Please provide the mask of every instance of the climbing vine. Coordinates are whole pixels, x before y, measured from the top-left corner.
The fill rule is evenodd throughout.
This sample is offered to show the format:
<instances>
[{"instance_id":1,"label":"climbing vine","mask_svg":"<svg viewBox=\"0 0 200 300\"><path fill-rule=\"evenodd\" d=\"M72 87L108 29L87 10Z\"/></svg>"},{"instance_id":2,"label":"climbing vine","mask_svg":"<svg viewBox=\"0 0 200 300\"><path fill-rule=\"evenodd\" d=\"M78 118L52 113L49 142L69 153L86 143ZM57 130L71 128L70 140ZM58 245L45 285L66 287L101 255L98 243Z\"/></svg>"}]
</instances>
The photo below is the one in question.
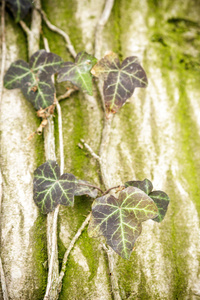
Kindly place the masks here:
<instances>
[{"instance_id":1,"label":"climbing vine","mask_svg":"<svg viewBox=\"0 0 200 300\"><path fill-rule=\"evenodd\" d=\"M116 113L133 93L136 87L147 87L147 77L136 56L128 57L120 64L117 54L111 52L99 61L91 55L83 51L78 54L75 59L75 63L71 62L62 62L61 58L55 54L46 52L45 50L40 50L31 56L29 65L20 59L11 65L6 74L4 80L5 87L10 89L20 87L24 95L33 105L37 109L46 109L54 103L54 96L55 90L54 85L51 79L51 75L57 73L57 82L68 81L92 95L92 74L96 77L103 81L103 92L105 105L107 114ZM92 213L88 231L91 237L102 235L106 238L107 244L113 248L118 254L124 258L129 258L134 246L135 241L141 233L142 229L142 222L151 219L160 222L166 213L169 201L169 197L162 191L152 191L153 187L151 182L146 179L143 181L129 181L119 188L121 189L118 199L112 195L105 193L100 197L96 198L92 206ZM73 206L74 202L74 196L86 194L90 195L95 188L90 184L79 180L72 174L65 173L60 176L60 169L56 161L47 160L47 162L38 167L34 174L34 200L42 213L46 214L53 211L60 204L67 206Z\"/></svg>"},{"instance_id":2,"label":"climbing vine","mask_svg":"<svg viewBox=\"0 0 200 300\"><path fill-rule=\"evenodd\" d=\"M151 219L157 222L161 222L166 214L169 202L169 196L162 191L153 191L153 185L147 178L142 181L127 181L122 185L104 190L92 184L69 173L63 173L55 160L48 160L35 170L33 181L33 200L43 214L49 214L61 205L74 206L74 196L86 195L95 199L92 205L92 211L89 217L88 233L90 237L104 236L106 243L123 258L128 259L133 251L135 242L142 231L142 222ZM30 57L29 63L22 60L13 61L4 78L4 86L8 89L20 88L24 96L35 108L39 117L44 120L53 115L56 104L56 88L51 76L55 75L57 82L67 82L71 82L75 87L91 95L93 94L93 81L99 79L103 87L102 92L105 110L105 128L110 127L112 118L132 95L136 87L145 88L148 83L146 74L136 56L127 57L121 63L116 53L108 52L101 60L83 51L76 55L75 62L63 62L62 58L55 54L44 50L39 50ZM7 4L11 9L17 22L21 20L33 6L31 1L27 0L14 1L6 0ZM93 153L92 149L83 141L83 143L89 151L100 163L104 185L107 186L103 162L103 149L106 143L103 138L99 156ZM61 288L59 279L57 289ZM115 195L111 192L115 191Z\"/></svg>"}]
</instances>

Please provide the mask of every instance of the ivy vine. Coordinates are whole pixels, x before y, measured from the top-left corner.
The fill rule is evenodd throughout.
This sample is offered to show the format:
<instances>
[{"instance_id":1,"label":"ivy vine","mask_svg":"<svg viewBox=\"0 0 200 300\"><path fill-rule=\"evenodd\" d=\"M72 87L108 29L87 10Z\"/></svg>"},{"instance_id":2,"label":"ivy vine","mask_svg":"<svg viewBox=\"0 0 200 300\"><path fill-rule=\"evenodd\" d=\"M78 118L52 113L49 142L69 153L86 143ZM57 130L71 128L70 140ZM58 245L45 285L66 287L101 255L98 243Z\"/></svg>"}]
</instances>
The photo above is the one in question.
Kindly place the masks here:
<instances>
[{"instance_id":1,"label":"ivy vine","mask_svg":"<svg viewBox=\"0 0 200 300\"><path fill-rule=\"evenodd\" d=\"M133 251L134 243L141 233L142 229L142 223L147 220L151 219L157 222L161 222L166 214L169 202L169 198L167 194L162 191L153 191L153 184L147 179L140 181L127 181L121 186L118 198L108 193L112 188L105 192L86 181L81 179L77 179L73 174L65 173L60 176L60 168L56 161L49 160L37 168L34 173L34 199L35 203L43 214L47 214L55 210L58 205L74 206L74 196L78 196L86 194L95 199L92 205L92 213L88 231L90 237L104 236L108 245L123 258L128 259ZM116 53L110 52L98 61L95 57L83 51L77 54L74 62L63 62L61 58L57 55L43 50L39 50L31 56L29 64L22 60L18 60L12 64L6 73L4 79L4 84L7 89L20 88L27 100L31 102L36 110L46 109L54 103L55 88L51 76L57 73L57 81L60 82L66 81L71 83L91 95L92 95L92 86L93 76L98 78L103 81L103 91L104 101L107 113L116 113L125 103L127 99L131 97L136 87L146 88L148 82L146 74L139 62L137 57L133 56L127 57L121 64ZM101 191L102 195L97 197L98 191Z\"/></svg>"}]
</instances>

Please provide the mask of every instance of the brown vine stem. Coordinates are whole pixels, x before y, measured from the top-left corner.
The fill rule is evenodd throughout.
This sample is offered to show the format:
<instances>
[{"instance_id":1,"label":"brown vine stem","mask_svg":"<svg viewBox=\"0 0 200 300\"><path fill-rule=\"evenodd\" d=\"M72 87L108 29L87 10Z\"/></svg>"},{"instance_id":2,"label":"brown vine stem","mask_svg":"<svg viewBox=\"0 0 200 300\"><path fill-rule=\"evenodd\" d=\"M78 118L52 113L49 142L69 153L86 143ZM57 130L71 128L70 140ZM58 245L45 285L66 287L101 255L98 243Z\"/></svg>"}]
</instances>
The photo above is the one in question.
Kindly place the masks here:
<instances>
[{"instance_id":1,"label":"brown vine stem","mask_svg":"<svg viewBox=\"0 0 200 300\"><path fill-rule=\"evenodd\" d=\"M28 43L28 49L29 57L39 49L40 34L41 22L41 17L39 12L37 11L41 9L41 5L40 0L35 0L34 3L34 8L32 12L31 28L29 30L29 27L22 21L20 21L20 24L23 29L27 35Z\"/></svg>"},{"instance_id":2,"label":"brown vine stem","mask_svg":"<svg viewBox=\"0 0 200 300\"><path fill-rule=\"evenodd\" d=\"M105 2L104 9L99 19L96 27L95 36L95 47L94 45L95 50L94 53L95 57L99 60L102 56L101 55L101 51L103 43L103 40L102 35L104 27L106 24L109 18L114 4L114 0L106 0ZM97 85L101 96L102 104L104 110L105 112L105 105L103 99L103 91L102 93L103 88L102 83L99 81Z\"/></svg>"},{"instance_id":3,"label":"brown vine stem","mask_svg":"<svg viewBox=\"0 0 200 300\"><path fill-rule=\"evenodd\" d=\"M89 184L79 183L79 185L90 187L91 187L100 191L102 195L103 194L104 194L103 190L98 187L91 184Z\"/></svg>"},{"instance_id":4,"label":"brown vine stem","mask_svg":"<svg viewBox=\"0 0 200 300\"><path fill-rule=\"evenodd\" d=\"M68 259L69 255L75 244L78 239L82 233L82 232L88 224L90 220L91 214L90 212L89 214L82 224L80 228L79 228L77 232L71 241L66 252L65 253L62 264L62 266L60 274L58 281L58 287L60 293L62 285L62 280L64 276L66 270L66 266Z\"/></svg>"},{"instance_id":5,"label":"brown vine stem","mask_svg":"<svg viewBox=\"0 0 200 300\"><path fill-rule=\"evenodd\" d=\"M78 90L77 88L71 88L67 90L64 94L57 97L58 102L59 101L67 98L71 96L70 95L74 92Z\"/></svg>"},{"instance_id":6,"label":"brown vine stem","mask_svg":"<svg viewBox=\"0 0 200 300\"><path fill-rule=\"evenodd\" d=\"M51 23L48 19L44 11L40 9L39 10L40 14L41 12L42 17L46 24L49 29L57 33L63 37L66 43L66 46L70 53L73 57L74 59L76 56L77 55L75 50L68 35L61 29Z\"/></svg>"},{"instance_id":7,"label":"brown vine stem","mask_svg":"<svg viewBox=\"0 0 200 300\"><path fill-rule=\"evenodd\" d=\"M99 59L100 59L101 55L102 43L102 34L104 27L106 24L110 16L112 8L114 4L114 0L106 0L105 3L104 9L98 22L96 27L95 38L95 57Z\"/></svg>"},{"instance_id":8,"label":"brown vine stem","mask_svg":"<svg viewBox=\"0 0 200 300\"><path fill-rule=\"evenodd\" d=\"M5 28L5 0L2 0L1 13L1 33L2 31L1 37L2 35L2 42L1 40L2 46L2 52L1 57L2 55L1 64L0 85L0 113L1 111L1 107L3 91L3 79L5 67L6 53L6 47ZM6 282L6 279L3 267L1 255L0 256L0 280L3 294L3 298L4 300L8 300L8 294ZM0 168L0 217L1 215L1 207L3 191L3 182L1 170ZM1 227L1 222L0 224L0 229ZM1 221L1 217L0 219Z\"/></svg>"},{"instance_id":9,"label":"brown vine stem","mask_svg":"<svg viewBox=\"0 0 200 300\"><path fill-rule=\"evenodd\" d=\"M121 186L119 185L111 188L110 188L103 193L103 195L104 195L108 194L111 190L121 188Z\"/></svg>"}]
</instances>

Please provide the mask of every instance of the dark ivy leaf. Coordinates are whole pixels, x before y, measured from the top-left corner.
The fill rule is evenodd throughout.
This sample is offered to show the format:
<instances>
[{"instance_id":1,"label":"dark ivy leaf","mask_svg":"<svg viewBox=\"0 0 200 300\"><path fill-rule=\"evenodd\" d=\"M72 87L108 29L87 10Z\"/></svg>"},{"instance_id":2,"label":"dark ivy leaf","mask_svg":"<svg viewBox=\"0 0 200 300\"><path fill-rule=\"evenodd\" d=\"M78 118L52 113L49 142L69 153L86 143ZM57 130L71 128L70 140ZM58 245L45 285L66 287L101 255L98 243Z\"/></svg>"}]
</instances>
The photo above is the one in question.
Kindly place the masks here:
<instances>
[{"instance_id":1,"label":"dark ivy leaf","mask_svg":"<svg viewBox=\"0 0 200 300\"><path fill-rule=\"evenodd\" d=\"M33 7L32 1L30 0L6 0L6 3L8 3L8 5L13 14L15 18L15 21L18 22L25 17L29 10L29 9Z\"/></svg>"},{"instance_id":2,"label":"dark ivy leaf","mask_svg":"<svg viewBox=\"0 0 200 300\"><path fill-rule=\"evenodd\" d=\"M118 57L116 53L110 52L106 56L99 61L92 69L91 72L94 76L98 77L104 81L103 92L104 96L105 106L108 112L117 112L121 106L125 103L127 99L131 97L136 87L146 87L148 82L146 74L144 70L141 66L137 57L133 56L127 57L121 65Z\"/></svg>"},{"instance_id":3,"label":"dark ivy leaf","mask_svg":"<svg viewBox=\"0 0 200 300\"><path fill-rule=\"evenodd\" d=\"M160 222L163 220L166 214L167 210L170 200L168 196L165 192L159 191L154 191L150 193L149 196L155 203L158 208L158 211L159 213L157 217L153 219L153 221Z\"/></svg>"},{"instance_id":4,"label":"dark ivy leaf","mask_svg":"<svg viewBox=\"0 0 200 300\"><path fill-rule=\"evenodd\" d=\"M62 61L61 57L53 53L49 52L47 52L43 49L36 52L31 56L29 64L30 66L30 68L39 78L44 80L44 77L48 76L48 77L57 72L60 68Z\"/></svg>"},{"instance_id":5,"label":"dark ivy leaf","mask_svg":"<svg viewBox=\"0 0 200 300\"><path fill-rule=\"evenodd\" d=\"M42 213L46 214L54 210L59 203L66 206L73 206L74 202L74 198L75 182L76 180L74 175L66 173L60 176L60 168L56 161L49 160L36 169L34 173L33 188L34 196L34 200L36 204L39 208Z\"/></svg>"},{"instance_id":6,"label":"dark ivy leaf","mask_svg":"<svg viewBox=\"0 0 200 300\"><path fill-rule=\"evenodd\" d=\"M81 180L77 180L76 183L74 195L77 196L87 195L91 197L92 198L96 198L98 193L98 190L92 187L87 186L87 184L91 184L87 181Z\"/></svg>"},{"instance_id":7,"label":"dark ivy leaf","mask_svg":"<svg viewBox=\"0 0 200 300\"><path fill-rule=\"evenodd\" d=\"M146 193L148 196L151 191L152 193L153 187L153 186L150 180L146 179L142 180L144 181L128 181L125 183L125 187L131 186L136 187L140 189Z\"/></svg>"},{"instance_id":8,"label":"dark ivy leaf","mask_svg":"<svg viewBox=\"0 0 200 300\"><path fill-rule=\"evenodd\" d=\"M31 102L34 107L38 110L41 108L45 108L53 104L54 100L54 96L55 90L54 85L51 79L51 78L46 77L45 81L35 81L35 77L32 72L31 74L30 72L29 80L24 84L23 84L21 89L23 94L28 101Z\"/></svg>"},{"instance_id":9,"label":"dark ivy leaf","mask_svg":"<svg viewBox=\"0 0 200 300\"><path fill-rule=\"evenodd\" d=\"M28 63L22 60L18 60L14 62L13 62L6 73L4 77L4 86L8 89L10 89L21 88L23 84L27 81L28 76L32 75L31 74Z\"/></svg>"},{"instance_id":10,"label":"dark ivy leaf","mask_svg":"<svg viewBox=\"0 0 200 300\"><path fill-rule=\"evenodd\" d=\"M141 223L149 219L155 218L158 214L158 210L153 200L141 190L135 187L130 186L120 192L118 199L111 195L106 195L96 199L92 206L92 215L88 230L89 235L92 237L96 237L102 234L106 239L108 245L122 257L126 259L130 257L135 241L141 233L142 227Z\"/></svg>"},{"instance_id":11,"label":"dark ivy leaf","mask_svg":"<svg viewBox=\"0 0 200 300\"><path fill-rule=\"evenodd\" d=\"M90 71L94 65L97 61L97 59L91 55L83 51L76 56L75 63L71 62L64 62L62 66L58 73L57 80L58 82L69 81L79 88L85 91L90 95L92 95L92 76L90 72Z\"/></svg>"},{"instance_id":12,"label":"dark ivy leaf","mask_svg":"<svg viewBox=\"0 0 200 300\"><path fill-rule=\"evenodd\" d=\"M39 50L31 56L29 64L22 60L18 60L12 64L6 73L4 79L4 86L9 89L21 88L23 93L27 100L31 102L37 111L41 108L45 108L53 104L54 98L55 89L51 79L51 75L57 72L60 67L62 60L59 56L53 53L47 52L44 50Z\"/></svg>"}]
</instances>

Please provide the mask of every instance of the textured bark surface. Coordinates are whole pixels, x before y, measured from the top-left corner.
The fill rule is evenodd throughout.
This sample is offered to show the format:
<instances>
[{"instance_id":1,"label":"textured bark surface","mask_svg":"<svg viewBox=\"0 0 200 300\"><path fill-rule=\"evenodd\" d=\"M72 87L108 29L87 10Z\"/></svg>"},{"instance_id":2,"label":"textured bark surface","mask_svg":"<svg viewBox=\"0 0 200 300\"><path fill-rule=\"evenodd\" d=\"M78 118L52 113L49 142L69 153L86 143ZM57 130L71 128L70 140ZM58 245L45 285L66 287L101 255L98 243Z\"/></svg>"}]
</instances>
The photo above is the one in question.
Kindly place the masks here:
<instances>
[{"instance_id":1,"label":"textured bark surface","mask_svg":"<svg viewBox=\"0 0 200 300\"><path fill-rule=\"evenodd\" d=\"M200 259L200 233L199 228L200 206L200 89L199 85L200 77L199 61L200 55L200 5L198 1L185 0L181 1L152 1L117 0L114 5L109 21L103 31L101 56L109 49L119 54L122 59L131 55L138 56L149 78L149 84L146 90L136 90L132 98L114 117L111 137L107 153L107 169L111 185L116 185L132 179L142 180L146 177L153 182L154 188L164 190L171 197L171 203L165 220L160 224L150 221L144 223L142 235L138 239L135 250L128 262L115 255L116 270L122 299L194 299L198 299L200 295L199 263ZM32 106L26 101L18 90L4 90L1 119L1 167L3 178L3 194L0 224L1 228L1 253L10 299L30 300L41 300L44 295L47 277L46 263L47 258L46 239L46 217L39 213L32 199L32 180L34 168L45 162L43 136L37 136L30 142L26 138L40 125ZM76 92L68 99L61 102L63 126L65 164L65 172L70 172L97 185L100 185L99 166L86 150L78 148L78 144L82 138L98 153L103 125L103 117L99 95L94 91L95 97L87 97L81 92ZM85 230L70 255L61 293L59 299L102 299L112 300L107 258L99 240L89 238ZM104 7L104 1L88 0L72 0L64 1L42 0L42 7L51 21L69 34L77 52L85 50L92 54L94 50L95 27ZM72 238L84 220L91 208L92 200L86 197L76 197L74 208L60 208L58 230L59 261L62 262L63 255ZM7 47L6 70L15 59L27 59L28 50L24 33L6 12L6 35ZM64 60L72 60L66 49L63 39L43 26L44 35L48 38L51 51L62 56ZM55 112L55 135L57 158L59 163L59 149L57 116ZM58 90L61 95L65 89L59 85ZM0 300L3 297L0 289Z\"/></svg>"}]
</instances>

